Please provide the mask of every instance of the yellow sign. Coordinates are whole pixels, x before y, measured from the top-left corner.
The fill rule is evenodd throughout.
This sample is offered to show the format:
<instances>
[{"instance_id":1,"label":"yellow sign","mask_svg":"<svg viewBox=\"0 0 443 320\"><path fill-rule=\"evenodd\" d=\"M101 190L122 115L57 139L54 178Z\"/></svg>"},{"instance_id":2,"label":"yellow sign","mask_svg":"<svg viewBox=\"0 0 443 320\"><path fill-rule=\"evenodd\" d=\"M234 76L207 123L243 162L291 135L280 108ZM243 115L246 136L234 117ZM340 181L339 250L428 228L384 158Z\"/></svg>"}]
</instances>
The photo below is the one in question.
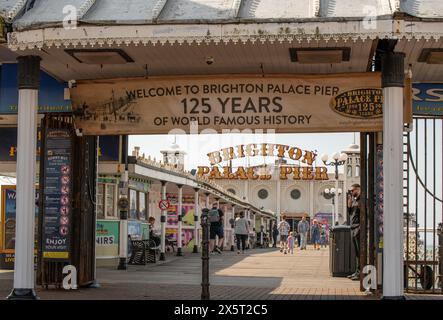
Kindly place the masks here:
<instances>
[{"instance_id":1,"label":"yellow sign","mask_svg":"<svg viewBox=\"0 0 443 320\"><path fill-rule=\"evenodd\" d=\"M379 112L381 103L380 91L381 81L380 73L353 73L329 75L309 75L235 76L155 77L148 79L124 79L85 81L79 81L77 87L72 89L71 95L76 116L76 125L86 135L143 134L164 134L174 130L175 134L209 132L247 132L247 130L274 130L278 133L313 132L382 131L383 125Z\"/></svg>"},{"instance_id":2,"label":"yellow sign","mask_svg":"<svg viewBox=\"0 0 443 320\"><path fill-rule=\"evenodd\" d=\"M43 252L43 258L54 259L68 259L69 257L69 252Z\"/></svg>"}]
</instances>

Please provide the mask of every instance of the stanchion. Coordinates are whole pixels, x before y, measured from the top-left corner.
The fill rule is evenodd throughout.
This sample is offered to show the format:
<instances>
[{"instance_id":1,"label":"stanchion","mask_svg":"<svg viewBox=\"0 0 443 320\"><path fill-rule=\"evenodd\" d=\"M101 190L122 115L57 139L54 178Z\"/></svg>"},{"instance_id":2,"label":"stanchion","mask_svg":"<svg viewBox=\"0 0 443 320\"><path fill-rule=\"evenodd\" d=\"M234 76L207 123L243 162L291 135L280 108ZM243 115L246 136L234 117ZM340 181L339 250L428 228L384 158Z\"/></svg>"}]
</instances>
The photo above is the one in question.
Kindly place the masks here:
<instances>
[{"instance_id":1,"label":"stanchion","mask_svg":"<svg viewBox=\"0 0 443 320\"><path fill-rule=\"evenodd\" d=\"M202 234L202 287L201 300L210 300L209 283L209 226L208 215L209 209L206 208L202 210L201 220Z\"/></svg>"}]
</instances>

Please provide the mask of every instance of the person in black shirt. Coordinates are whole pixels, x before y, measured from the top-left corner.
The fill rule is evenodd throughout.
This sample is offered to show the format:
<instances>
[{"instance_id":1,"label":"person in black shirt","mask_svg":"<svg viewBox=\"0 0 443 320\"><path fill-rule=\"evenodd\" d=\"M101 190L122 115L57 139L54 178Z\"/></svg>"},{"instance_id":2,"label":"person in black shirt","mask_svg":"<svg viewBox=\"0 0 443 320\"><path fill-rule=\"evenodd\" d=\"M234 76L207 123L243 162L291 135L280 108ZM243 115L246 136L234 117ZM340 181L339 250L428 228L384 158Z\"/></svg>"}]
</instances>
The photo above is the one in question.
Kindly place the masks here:
<instances>
[{"instance_id":1,"label":"person in black shirt","mask_svg":"<svg viewBox=\"0 0 443 320\"><path fill-rule=\"evenodd\" d=\"M347 204L350 222L351 230L351 236L355 251L356 255L356 270L349 278L353 280L360 280L360 200L361 188L359 184L355 184L351 186L350 194L348 196L348 202Z\"/></svg>"},{"instance_id":2,"label":"person in black shirt","mask_svg":"<svg viewBox=\"0 0 443 320\"><path fill-rule=\"evenodd\" d=\"M220 248L222 247L224 238L223 221L224 214L222 210L218 208L218 204L214 203L211 209L208 214L208 218L210 223L210 238L209 249L210 253L216 252L220 254L222 253ZM217 235L218 237L218 247L215 243Z\"/></svg>"}]
</instances>

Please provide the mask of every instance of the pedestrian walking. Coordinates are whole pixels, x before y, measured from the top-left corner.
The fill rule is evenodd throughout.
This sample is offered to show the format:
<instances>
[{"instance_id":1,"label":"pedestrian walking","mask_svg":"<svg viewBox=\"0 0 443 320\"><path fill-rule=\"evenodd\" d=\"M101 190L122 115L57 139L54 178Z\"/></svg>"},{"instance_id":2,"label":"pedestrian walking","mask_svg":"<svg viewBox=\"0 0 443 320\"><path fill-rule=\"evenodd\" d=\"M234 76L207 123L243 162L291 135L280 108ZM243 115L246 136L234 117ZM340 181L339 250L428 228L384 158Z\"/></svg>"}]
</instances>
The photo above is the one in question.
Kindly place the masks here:
<instances>
[{"instance_id":1,"label":"pedestrian walking","mask_svg":"<svg viewBox=\"0 0 443 320\"><path fill-rule=\"evenodd\" d=\"M240 254L240 249L243 254L245 252L247 237L248 239L249 230L249 226L248 222L245 218L244 212L242 211L236 219L234 223L234 230L236 238L237 246L237 253Z\"/></svg>"},{"instance_id":2,"label":"pedestrian walking","mask_svg":"<svg viewBox=\"0 0 443 320\"><path fill-rule=\"evenodd\" d=\"M223 244L224 237L223 224L223 220L224 214L222 210L218 208L218 204L214 203L211 209L208 214L208 219L210 223L210 238L209 249L212 254L216 252L220 254L222 253L220 249ZM216 241L216 237L218 237L218 247Z\"/></svg>"},{"instance_id":3,"label":"pedestrian walking","mask_svg":"<svg viewBox=\"0 0 443 320\"><path fill-rule=\"evenodd\" d=\"M311 242L313 243L314 249L315 250L320 250L320 227L317 220L315 219L314 218L313 223L311 230Z\"/></svg>"},{"instance_id":4,"label":"pedestrian walking","mask_svg":"<svg viewBox=\"0 0 443 320\"><path fill-rule=\"evenodd\" d=\"M289 251L292 255L293 253L293 252L295 245L295 236L294 238L293 232L290 232L288 238L287 243L288 249L288 253Z\"/></svg>"},{"instance_id":5,"label":"pedestrian walking","mask_svg":"<svg viewBox=\"0 0 443 320\"><path fill-rule=\"evenodd\" d=\"M306 218L304 215L299 223L297 229L299 230L297 230L300 235L300 250L306 250L307 240L307 234L309 230L309 224L306 220Z\"/></svg>"},{"instance_id":6,"label":"pedestrian walking","mask_svg":"<svg viewBox=\"0 0 443 320\"><path fill-rule=\"evenodd\" d=\"M278 226L278 230L280 235L280 252L284 252L284 254L287 254L287 239L289 234L290 228L290 226L288 222L286 222L286 216L283 216L281 221Z\"/></svg>"},{"instance_id":7,"label":"pedestrian walking","mask_svg":"<svg viewBox=\"0 0 443 320\"><path fill-rule=\"evenodd\" d=\"M277 225L275 222L273 225L272 235L273 241L273 248L276 248L277 246L277 238L279 234L278 227L277 229Z\"/></svg>"},{"instance_id":8,"label":"pedestrian walking","mask_svg":"<svg viewBox=\"0 0 443 320\"><path fill-rule=\"evenodd\" d=\"M321 224L320 233L320 244L322 248L324 246L326 249L327 245L327 241L326 230L326 226L325 224Z\"/></svg>"}]
</instances>

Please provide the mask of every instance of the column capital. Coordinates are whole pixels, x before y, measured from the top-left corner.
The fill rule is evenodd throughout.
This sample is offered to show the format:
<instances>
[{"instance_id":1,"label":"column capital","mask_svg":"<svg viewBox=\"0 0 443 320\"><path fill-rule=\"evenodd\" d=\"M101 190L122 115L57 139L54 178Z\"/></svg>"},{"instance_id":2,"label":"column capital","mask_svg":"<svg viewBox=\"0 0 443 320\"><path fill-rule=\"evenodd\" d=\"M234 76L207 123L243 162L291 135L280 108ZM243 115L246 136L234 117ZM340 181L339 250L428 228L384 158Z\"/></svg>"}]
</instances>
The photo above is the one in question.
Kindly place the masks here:
<instances>
[{"instance_id":1,"label":"column capital","mask_svg":"<svg viewBox=\"0 0 443 320\"><path fill-rule=\"evenodd\" d=\"M404 68L404 64L405 54L401 52L387 52L382 55L381 61L382 63L382 88L391 87L404 87L405 75Z\"/></svg>"},{"instance_id":2,"label":"column capital","mask_svg":"<svg viewBox=\"0 0 443 320\"><path fill-rule=\"evenodd\" d=\"M29 55L31 56L21 56L17 58L18 64L18 89L34 89L38 90L40 86L40 63L41 59L39 56L35 56Z\"/></svg>"},{"instance_id":3,"label":"column capital","mask_svg":"<svg viewBox=\"0 0 443 320\"><path fill-rule=\"evenodd\" d=\"M183 185L181 184L176 184L177 188L179 189L183 188Z\"/></svg>"},{"instance_id":4,"label":"column capital","mask_svg":"<svg viewBox=\"0 0 443 320\"><path fill-rule=\"evenodd\" d=\"M167 182L168 181L161 181L161 183L162 187L166 186Z\"/></svg>"},{"instance_id":5,"label":"column capital","mask_svg":"<svg viewBox=\"0 0 443 320\"><path fill-rule=\"evenodd\" d=\"M198 188L194 188L195 193L196 192L199 192L200 189Z\"/></svg>"}]
</instances>

